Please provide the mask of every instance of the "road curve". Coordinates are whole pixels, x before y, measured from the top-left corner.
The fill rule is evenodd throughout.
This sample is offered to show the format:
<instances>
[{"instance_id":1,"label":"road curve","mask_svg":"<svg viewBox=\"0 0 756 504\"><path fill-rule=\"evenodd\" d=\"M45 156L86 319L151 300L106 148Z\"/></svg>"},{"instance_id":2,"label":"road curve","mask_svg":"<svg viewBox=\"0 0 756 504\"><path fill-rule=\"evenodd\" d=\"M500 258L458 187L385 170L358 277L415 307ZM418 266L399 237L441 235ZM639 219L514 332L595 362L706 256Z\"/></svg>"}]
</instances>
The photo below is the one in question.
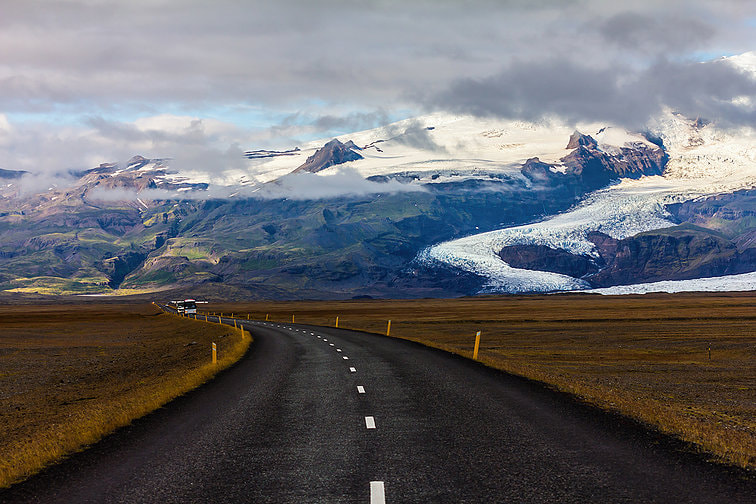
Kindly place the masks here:
<instances>
[{"instance_id":1,"label":"road curve","mask_svg":"<svg viewBox=\"0 0 756 504\"><path fill-rule=\"evenodd\" d=\"M714 465L683 449L682 445L621 418L581 404L537 384L490 369L465 359L401 340L339 329L242 321L255 338L249 352L239 363L207 384L25 482L0 492L1 503L352 503L574 503L599 502L756 503L756 477L743 471Z\"/></svg>"}]
</instances>

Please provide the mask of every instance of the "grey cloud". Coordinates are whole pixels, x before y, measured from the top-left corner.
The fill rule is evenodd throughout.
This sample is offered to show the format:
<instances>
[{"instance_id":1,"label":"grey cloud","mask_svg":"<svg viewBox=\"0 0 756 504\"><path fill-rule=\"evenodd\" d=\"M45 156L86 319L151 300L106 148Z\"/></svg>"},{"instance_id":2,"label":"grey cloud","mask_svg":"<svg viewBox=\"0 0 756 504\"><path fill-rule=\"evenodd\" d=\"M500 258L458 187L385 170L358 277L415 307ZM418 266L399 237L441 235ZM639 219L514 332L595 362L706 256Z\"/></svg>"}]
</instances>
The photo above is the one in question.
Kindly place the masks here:
<instances>
[{"instance_id":1,"label":"grey cloud","mask_svg":"<svg viewBox=\"0 0 756 504\"><path fill-rule=\"evenodd\" d=\"M604 39L625 49L641 53L652 54L665 54L700 47L714 36L717 28L699 19L687 17L686 13L677 13L673 16L635 12L622 12L600 22L598 26L599 31Z\"/></svg>"},{"instance_id":2,"label":"grey cloud","mask_svg":"<svg viewBox=\"0 0 756 504\"><path fill-rule=\"evenodd\" d=\"M594 0L545 2L476 0L470 1L357 2L339 1L316 2L285 0L276 2L220 0L212 3L175 0L111 3L79 1L57 2L5 1L0 36L0 111L60 108L106 110L112 103L159 107L169 102L192 109L209 104L234 102L299 107L316 99L328 107L346 99L359 103L361 109L404 107L406 92L433 89L463 75L481 79L515 56L529 61L560 52L594 60L622 57L612 51L635 50L638 41L664 49L684 47L687 34L709 34L708 41L722 43L730 28L755 9L727 0L721 2L637 1L618 12L607 2ZM613 50L601 46L602 36L615 41ZM692 13L677 22L679 11Z\"/></svg>"},{"instance_id":3,"label":"grey cloud","mask_svg":"<svg viewBox=\"0 0 756 504\"><path fill-rule=\"evenodd\" d=\"M331 115L325 115L317 118L310 123L316 130L327 132L349 132L360 131L375 128L389 123L389 115L383 110L379 110L375 112L356 112L341 116Z\"/></svg>"},{"instance_id":4,"label":"grey cloud","mask_svg":"<svg viewBox=\"0 0 756 504\"><path fill-rule=\"evenodd\" d=\"M441 153L445 153L446 149L434 142L427 127L418 121L412 119L409 123L388 127L387 132L391 141L419 149Z\"/></svg>"},{"instance_id":5,"label":"grey cloud","mask_svg":"<svg viewBox=\"0 0 756 504\"><path fill-rule=\"evenodd\" d=\"M503 116L535 120L557 116L573 122L588 121L602 121L611 122L635 129L644 127L648 120L668 106L686 115L701 116L727 124L753 124L754 111L733 105L731 100L744 96L756 99L756 79L723 61L707 63L680 63L663 60L645 69L638 71L613 65L605 68L594 68L583 63L556 60L546 63L517 62L496 75L483 79L464 79L429 100L431 106L482 116Z\"/></svg>"},{"instance_id":6,"label":"grey cloud","mask_svg":"<svg viewBox=\"0 0 756 504\"><path fill-rule=\"evenodd\" d=\"M413 113L424 105L480 114L537 118L555 113L574 120L603 119L637 124L665 102L694 114L718 115L740 123L749 117L727 103L727 96L749 88L744 78L718 69L694 70L678 61L696 56L691 50L717 54L752 51L755 28L744 21L756 15L756 3L733 0L637 0L631 3L599 0L546 1L512 0L437 0L356 2L347 0L203 1L176 0L116 2L87 0L4 0L0 25L0 113L40 114L40 124L19 125L9 136L14 148L0 148L0 165L10 168L49 171L141 155L174 158L176 163L207 164L209 157L225 155L233 167L233 144L248 148L250 142L273 144L328 135L328 130L369 128L398 111ZM272 118L292 113L291 119L269 128L214 132L201 122L182 131L154 129L150 131L96 118L172 113L206 117L228 105L273 111ZM72 122L83 115L96 116L83 126L41 124L47 113L67 117ZM419 129L405 134L406 140L435 149Z\"/></svg>"}]
</instances>

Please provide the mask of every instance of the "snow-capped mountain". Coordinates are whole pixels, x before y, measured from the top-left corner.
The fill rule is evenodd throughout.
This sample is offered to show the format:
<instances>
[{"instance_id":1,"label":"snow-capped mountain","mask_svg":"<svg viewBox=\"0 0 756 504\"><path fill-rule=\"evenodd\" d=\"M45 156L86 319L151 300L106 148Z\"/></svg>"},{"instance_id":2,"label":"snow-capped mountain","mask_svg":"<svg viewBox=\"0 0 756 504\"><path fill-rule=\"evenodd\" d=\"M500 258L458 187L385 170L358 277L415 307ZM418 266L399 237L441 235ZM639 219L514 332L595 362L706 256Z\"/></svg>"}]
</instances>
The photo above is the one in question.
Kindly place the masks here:
<instances>
[{"instance_id":1,"label":"snow-capped mountain","mask_svg":"<svg viewBox=\"0 0 756 504\"><path fill-rule=\"evenodd\" d=\"M566 143L576 128L558 120L535 122L489 119L441 113L436 113L404 120L382 127L335 137L342 143L352 142L361 158L345 164L365 178L401 174L415 174L424 182L439 182L462 177L484 177L494 173L518 176L523 163L530 158L537 157L542 161L560 167L560 159L567 154ZM280 154L253 158L246 177L260 183L274 180L293 172L322 147L328 140L317 140ZM658 147L641 134L597 123L577 125L579 131L593 135L602 150L614 152L621 148L643 146L652 150ZM339 168L332 167L321 171L325 177Z\"/></svg>"},{"instance_id":2,"label":"snow-capped mountain","mask_svg":"<svg viewBox=\"0 0 756 504\"><path fill-rule=\"evenodd\" d=\"M756 129L747 127L729 128L667 110L641 131L629 131L612 124L570 124L556 119L532 122L435 113L372 129L274 151L250 148L232 169L180 171L169 158L149 159L137 156L124 163L108 163L55 181L37 180L38 189L30 191L26 173L0 174L0 290L56 292L111 292L118 289L149 290L222 283L260 297L449 296L487 292L543 292L616 287L612 292L660 288L725 288L729 280L738 290L752 281L756 260ZM756 52L733 59L741 68L756 68ZM753 107L745 98L738 106Z\"/></svg>"}]
</instances>

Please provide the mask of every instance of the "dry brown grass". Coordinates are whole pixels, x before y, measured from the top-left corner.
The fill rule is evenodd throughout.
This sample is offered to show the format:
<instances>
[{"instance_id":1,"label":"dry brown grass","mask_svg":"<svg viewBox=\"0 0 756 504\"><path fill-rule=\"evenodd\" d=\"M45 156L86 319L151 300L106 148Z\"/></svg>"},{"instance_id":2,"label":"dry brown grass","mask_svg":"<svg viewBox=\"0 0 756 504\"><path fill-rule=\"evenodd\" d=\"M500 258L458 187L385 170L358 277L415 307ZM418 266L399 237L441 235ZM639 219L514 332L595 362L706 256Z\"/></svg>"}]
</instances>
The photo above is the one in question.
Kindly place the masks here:
<instances>
[{"instance_id":1,"label":"dry brown grass","mask_svg":"<svg viewBox=\"0 0 756 504\"><path fill-rule=\"evenodd\" d=\"M209 306L211 310L250 312L259 319L269 312L271 319L290 322L293 313L297 322L331 326L339 314L339 326L384 334L388 319L392 320L391 335L471 357L476 330L483 331L479 359L487 365L549 384L608 410L616 411L695 444L725 462L756 469L756 294L743 294L692 294L607 297L587 295L470 298L450 300L316 302L263 303ZM711 345L711 361L706 349Z\"/></svg>"},{"instance_id":2,"label":"dry brown grass","mask_svg":"<svg viewBox=\"0 0 756 504\"><path fill-rule=\"evenodd\" d=\"M64 306L56 305L0 306L0 467L0 487L7 486L36 472L45 466L158 408L172 399L199 385L240 358L249 346L250 338L227 326L191 321L162 313L152 305L73 304ZM218 342L218 365L210 364L212 341Z\"/></svg>"}]
</instances>

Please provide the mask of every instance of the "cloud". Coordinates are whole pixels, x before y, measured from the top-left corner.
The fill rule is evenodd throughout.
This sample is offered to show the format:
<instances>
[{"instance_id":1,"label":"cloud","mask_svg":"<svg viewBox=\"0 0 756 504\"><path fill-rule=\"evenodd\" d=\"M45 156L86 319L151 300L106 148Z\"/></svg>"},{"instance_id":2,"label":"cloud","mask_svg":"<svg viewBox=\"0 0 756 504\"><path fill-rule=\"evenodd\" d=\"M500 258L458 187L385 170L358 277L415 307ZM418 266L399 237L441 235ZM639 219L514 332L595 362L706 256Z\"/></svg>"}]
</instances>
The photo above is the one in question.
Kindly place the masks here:
<instances>
[{"instance_id":1,"label":"cloud","mask_svg":"<svg viewBox=\"0 0 756 504\"><path fill-rule=\"evenodd\" d=\"M756 78L723 60L706 63L690 63L661 60L640 71L620 67L615 65L598 68L579 62L553 60L545 62L516 62L495 75L481 79L462 79L430 99L429 106L482 116L501 116L537 120L556 116L576 123L582 121L603 121L623 125L632 129L642 128L666 106L691 117L702 116L725 124L753 124L756 115L753 110L735 105L733 101L740 97L756 97Z\"/></svg>"},{"instance_id":2,"label":"cloud","mask_svg":"<svg viewBox=\"0 0 756 504\"><path fill-rule=\"evenodd\" d=\"M554 54L599 60L622 57L625 50L653 57L707 43L712 51L746 51L754 37L745 37L746 19L756 8L738 0L649 1L639 0L630 5L599 0L547 1L387 1L373 2L280 0L276 2L221 0L211 3L174 0L111 3L74 0L68 2L5 0L0 33L0 110L59 110L111 111L125 105L156 115L167 103L190 111L211 104L244 103L296 109L318 100L325 109L345 102L366 110L407 105L406 97L462 76L481 78L515 58L538 61Z\"/></svg>"},{"instance_id":3,"label":"cloud","mask_svg":"<svg viewBox=\"0 0 756 504\"><path fill-rule=\"evenodd\" d=\"M697 49L713 38L721 28L694 17L689 17L687 13L679 12L672 16L662 16L638 12L626 11L611 16L599 22L598 31L605 40L623 49L639 53L662 54L677 53L690 49Z\"/></svg>"},{"instance_id":4,"label":"cloud","mask_svg":"<svg viewBox=\"0 0 756 504\"><path fill-rule=\"evenodd\" d=\"M19 196L25 196L44 192L52 188L57 188L68 187L75 180L73 176L66 174L41 174L29 173L24 175L18 180Z\"/></svg>"},{"instance_id":5,"label":"cloud","mask_svg":"<svg viewBox=\"0 0 756 504\"><path fill-rule=\"evenodd\" d=\"M206 172L223 178L225 172L248 169L240 142L254 142L255 133L224 122L187 116L160 115L142 118L133 122L114 121L97 116L87 117L82 124L61 127L48 123L24 123L17 125L1 116L0 125L0 167L7 169L24 170L37 175L58 176L95 167L104 162L124 162L136 154L149 158L171 158L170 164L175 169L188 172Z\"/></svg>"},{"instance_id":6,"label":"cloud","mask_svg":"<svg viewBox=\"0 0 756 504\"><path fill-rule=\"evenodd\" d=\"M447 153L445 147L439 145L433 140L427 126L416 120L405 121L400 125L392 125L385 129L392 142L401 144L418 149L441 153Z\"/></svg>"},{"instance_id":7,"label":"cloud","mask_svg":"<svg viewBox=\"0 0 756 504\"><path fill-rule=\"evenodd\" d=\"M110 188L96 187L87 194L88 200L109 202L118 201L135 201L138 197L144 201L157 200L206 200L239 198L272 199L312 200L345 197L358 197L372 195L405 192L425 192L426 189L418 185L401 183L394 180L386 182L376 182L365 179L358 171L348 167L338 167L326 175L303 172L287 175L272 182L255 186L222 186L212 185L206 190L177 191L151 188L138 191L127 188Z\"/></svg>"},{"instance_id":8,"label":"cloud","mask_svg":"<svg viewBox=\"0 0 756 504\"><path fill-rule=\"evenodd\" d=\"M108 202L135 201L139 196L138 192L134 189L124 188L106 188L98 186L89 191L88 192L86 198L91 201Z\"/></svg>"},{"instance_id":9,"label":"cloud","mask_svg":"<svg viewBox=\"0 0 756 504\"><path fill-rule=\"evenodd\" d=\"M512 117L542 117L556 114L579 120L602 118L636 124L664 105L682 107L691 114L744 122L751 116L734 110L723 89L750 93L743 77L710 65L695 70L690 62L717 55L741 53L754 48L756 3L737 0L637 0L631 3L599 0L542 1L512 0L434 0L357 2L345 0L217 1L213 3L181 0L106 2L95 0L4 0L0 28L0 110L10 118L13 132L0 131L0 167L53 173L137 155L173 157L175 162L198 170L224 154L232 169L241 169L234 150L258 147L273 147L305 137L309 139L376 126L387 118L412 115L426 107ZM242 117L221 117L215 112L232 108L261 111L268 123L249 123ZM407 141L433 148L420 130L406 134Z\"/></svg>"},{"instance_id":10,"label":"cloud","mask_svg":"<svg viewBox=\"0 0 756 504\"><path fill-rule=\"evenodd\" d=\"M348 167L338 167L325 175L302 172L285 176L272 183L266 184L256 189L250 195L257 198L270 199L284 198L298 200L304 200L325 199L346 196L364 196L374 194L406 192L422 192L426 190L420 186L411 184L404 184L394 180L386 182L375 182L367 180L355 169Z\"/></svg>"}]
</instances>

